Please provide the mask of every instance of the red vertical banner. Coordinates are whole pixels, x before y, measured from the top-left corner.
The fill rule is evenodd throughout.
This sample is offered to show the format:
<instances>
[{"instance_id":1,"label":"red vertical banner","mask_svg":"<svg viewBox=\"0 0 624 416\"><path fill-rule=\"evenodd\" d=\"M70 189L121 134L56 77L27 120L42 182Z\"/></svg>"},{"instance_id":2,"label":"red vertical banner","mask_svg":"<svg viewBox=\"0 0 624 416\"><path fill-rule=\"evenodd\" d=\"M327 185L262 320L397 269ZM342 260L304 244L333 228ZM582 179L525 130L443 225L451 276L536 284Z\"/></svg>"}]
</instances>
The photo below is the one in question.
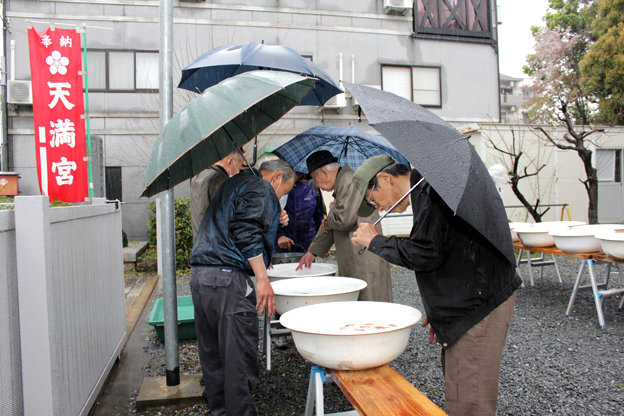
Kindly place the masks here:
<instances>
[{"instance_id":1,"label":"red vertical banner","mask_svg":"<svg viewBox=\"0 0 624 416\"><path fill-rule=\"evenodd\" d=\"M37 166L41 194L49 197L50 201L59 200L65 202L83 202L88 195L88 184L85 135L83 89L80 34L73 30L49 28L41 33L29 27L28 32L33 101L33 109Z\"/></svg>"}]
</instances>

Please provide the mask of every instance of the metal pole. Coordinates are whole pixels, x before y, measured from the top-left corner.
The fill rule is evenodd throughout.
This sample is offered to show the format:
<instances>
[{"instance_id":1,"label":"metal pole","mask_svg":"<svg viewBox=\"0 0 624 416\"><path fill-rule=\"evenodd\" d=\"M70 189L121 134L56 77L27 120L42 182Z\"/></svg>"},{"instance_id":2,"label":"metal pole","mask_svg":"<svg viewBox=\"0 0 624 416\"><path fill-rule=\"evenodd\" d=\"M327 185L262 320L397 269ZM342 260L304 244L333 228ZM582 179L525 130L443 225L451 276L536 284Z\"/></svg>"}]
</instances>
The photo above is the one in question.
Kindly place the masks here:
<instances>
[{"instance_id":1,"label":"metal pole","mask_svg":"<svg viewBox=\"0 0 624 416\"><path fill-rule=\"evenodd\" d=\"M0 171L9 172L8 159L8 139L7 120L6 87L6 72L7 74L5 47L5 30L0 30ZM4 23L5 20L5 0L0 0L0 17Z\"/></svg>"},{"instance_id":2,"label":"metal pole","mask_svg":"<svg viewBox=\"0 0 624 416\"><path fill-rule=\"evenodd\" d=\"M163 282L163 292L166 374L166 386L176 386L180 384L179 358L178 351L177 305L176 284L174 202L173 189L163 192L162 201L162 215L161 222L162 226L163 262L162 278ZM172 94L173 90L172 75L173 47L173 0L160 0L159 8L160 12L160 52L159 56L160 62L160 122L161 130L171 118L173 103Z\"/></svg>"},{"instance_id":3,"label":"metal pole","mask_svg":"<svg viewBox=\"0 0 624 416\"><path fill-rule=\"evenodd\" d=\"M88 74L87 61L87 51L86 28L86 24L83 23L82 36L83 34L83 48L84 52L83 57L83 66L85 85L85 115L87 135L87 149L88 171L88 187L89 199L92 205L94 196L93 191L92 159L92 155L90 131L89 106Z\"/></svg>"}]
</instances>

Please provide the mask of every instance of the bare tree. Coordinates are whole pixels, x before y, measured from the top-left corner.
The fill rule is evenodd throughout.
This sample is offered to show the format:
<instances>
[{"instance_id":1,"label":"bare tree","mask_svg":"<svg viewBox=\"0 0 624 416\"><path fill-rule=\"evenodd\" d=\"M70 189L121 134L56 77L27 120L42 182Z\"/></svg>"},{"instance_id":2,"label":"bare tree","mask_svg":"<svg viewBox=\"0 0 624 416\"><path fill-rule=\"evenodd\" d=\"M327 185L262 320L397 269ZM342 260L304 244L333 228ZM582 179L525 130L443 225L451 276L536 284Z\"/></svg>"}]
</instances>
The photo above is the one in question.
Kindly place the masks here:
<instances>
[{"instance_id":1,"label":"bare tree","mask_svg":"<svg viewBox=\"0 0 624 416\"><path fill-rule=\"evenodd\" d=\"M492 137L487 137L490 146L501 154L499 160L508 171L509 183L514 194L534 220L536 222L541 222L543 217L550 209L550 207L543 209L540 204L542 192L549 187L541 186L538 175L548 164L542 162L545 155L543 154L545 149L539 149L533 159L525 154L524 147L530 146L534 149L540 143L535 143L522 136L518 137L516 131L510 126L510 130L512 137L511 143L507 140L502 139L503 135L495 124L494 126L502 140L498 143L494 141ZM528 183L534 196L534 202L521 191L520 186L521 181Z\"/></svg>"}]
</instances>

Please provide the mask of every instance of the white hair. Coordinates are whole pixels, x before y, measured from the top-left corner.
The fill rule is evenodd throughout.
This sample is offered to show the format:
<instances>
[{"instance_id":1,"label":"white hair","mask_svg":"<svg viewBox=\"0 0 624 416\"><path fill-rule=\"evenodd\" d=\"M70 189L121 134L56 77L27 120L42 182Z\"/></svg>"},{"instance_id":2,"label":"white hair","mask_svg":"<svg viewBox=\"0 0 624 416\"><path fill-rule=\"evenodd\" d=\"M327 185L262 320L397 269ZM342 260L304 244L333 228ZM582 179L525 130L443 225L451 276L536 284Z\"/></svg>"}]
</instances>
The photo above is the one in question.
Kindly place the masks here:
<instances>
[{"instance_id":1,"label":"white hair","mask_svg":"<svg viewBox=\"0 0 624 416\"><path fill-rule=\"evenodd\" d=\"M295 178L295 173L293 169L289 163L281 159L274 159L263 162L258 171L279 172L283 172L283 181L286 183L294 182Z\"/></svg>"},{"instance_id":2,"label":"white hair","mask_svg":"<svg viewBox=\"0 0 624 416\"><path fill-rule=\"evenodd\" d=\"M336 162L332 163L330 163L317 169L312 172L311 173L311 174L318 175L321 169L324 168L328 171L329 171L333 172L338 170L340 168L340 164Z\"/></svg>"}]
</instances>

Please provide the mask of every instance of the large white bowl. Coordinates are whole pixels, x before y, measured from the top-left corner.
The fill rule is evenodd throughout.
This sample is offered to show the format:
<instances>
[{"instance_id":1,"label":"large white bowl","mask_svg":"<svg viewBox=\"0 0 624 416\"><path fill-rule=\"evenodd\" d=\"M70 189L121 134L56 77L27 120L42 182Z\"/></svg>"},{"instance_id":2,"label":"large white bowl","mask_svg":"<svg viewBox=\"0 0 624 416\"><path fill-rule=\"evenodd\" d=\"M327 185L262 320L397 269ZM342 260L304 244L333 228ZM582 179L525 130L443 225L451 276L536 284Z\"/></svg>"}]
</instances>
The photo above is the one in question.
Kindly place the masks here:
<instances>
[{"instance_id":1,"label":"large white bowl","mask_svg":"<svg viewBox=\"0 0 624 416\"><path fill-rule=\"evenodd\" d=\"M614 232L607 232L601 233L595 236L601 243L602 251L611 257L618 260L624 260L624 233Z\"/></svg>"},{"instance_id":2,"label":"large white bowl","mask_svg":"<svg viewBox=\"0 0 624 416\"><path fill-rule=\"evenodd\" d=\"M297 350L306 360L326 368L345 370L358 370L372 368L388 363L398 357L405 349L409 340L411 329L422 317L421 312L411 307L393 303L361 301L357 302L337 302L306 306L292 310L281 316L280 323L291 331Z\"/></svg>"},{"instance_id":3,"label":"large white bowl","mask_svg":"<svg viewBox=\"0 0 624 416\"><path fill-rule=\"evenodd\" d=\"M611 233L617 230L623 230L624 226L617 224L595 224L593 225L585 225L572 227L568 229L563 229L552 231L549 234L553 236L555 241L555 245L561 250L568 253L587 253L598 252L602 249L600 241L595 235L601 233Z\"/></svg>"},{"instance_id":4,"label":"large white bowl","mask_svg":"<svg viewBox=\"0 0 624 416\"><path fill-rule=\"evenodd\" d=\"M543 221L545 222L535 223L534 222L533 226L544 227L569 227L585 225L586 223L587 222L577 221Z\"/></svg>"},{"instance_id":5,"label":"large white bowl","mask_svg":"<svg viewBox=\"0 0 624 416\"><path fill-rule=\"evenodd\" d=\"M528 227L532 225L533 224L521 222L510 222L509 225L511 232L512 239L514 242L519 241L518 233L514 230L517 228L524 227Z\"/></svg>"},{"instance_id":6,"label":"large white bowl","mask_svg":"<svg viewBox=\"0 0 624 416\"><path fill-rule=\"evenodd\" d=\"M284 314L290 310L309 305L332 302L351 301L357 301L360 291L367 287L367 283L360 279L346 277L328 276L318 276L314 277L308 277L279 280L271 283L275 296L275 301L276 309L279 314Z\"/></svg>"},{"instance_id":7,"label":"large white bowl","mask_svg":"<svg viewBox=\"0 0 624 416\"><path fill-rule=\"evenodd\" d=\"M555 246L555 240L553 236L548 234L552 231L568 229L570 227L579 226L585 224L584 222L574 221L555 221L551 222L547 222L535 223L528 227L516 227L514 230L518 235L524 246L537 248Z\"/></svg>"},{"instance_id":8,"label":"large white bowl","mask_svg":"<svg viewBox=\"0 0 624 416\"><path fill-rule=\"evenodd\" d=\"M338 270L338 266L333 264L323 263L312 263L310 268L303 267L299 270L295 270L299 264L297 263L285 263L274 265L272 269L267 270L270 283L276 281L289 278L335 275Z\"/></svg>"},{"instance_id":9,"label":"large white bowl","mask_svg":"<svg viewBox=\"0 0 624 416\"><path fill-rule=\"evenodd\" d=\"M549 247L555 245L554 237L548 234L552 229L545 227L527 227L525 228L518 228L515 230L519 237L523 245L527 247L534 247L538 248L543 247Z\"/></svg>"}]
</instances>

